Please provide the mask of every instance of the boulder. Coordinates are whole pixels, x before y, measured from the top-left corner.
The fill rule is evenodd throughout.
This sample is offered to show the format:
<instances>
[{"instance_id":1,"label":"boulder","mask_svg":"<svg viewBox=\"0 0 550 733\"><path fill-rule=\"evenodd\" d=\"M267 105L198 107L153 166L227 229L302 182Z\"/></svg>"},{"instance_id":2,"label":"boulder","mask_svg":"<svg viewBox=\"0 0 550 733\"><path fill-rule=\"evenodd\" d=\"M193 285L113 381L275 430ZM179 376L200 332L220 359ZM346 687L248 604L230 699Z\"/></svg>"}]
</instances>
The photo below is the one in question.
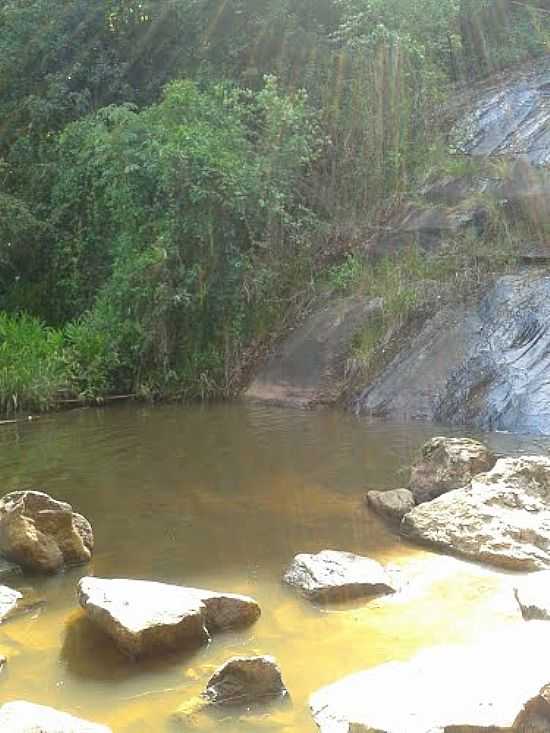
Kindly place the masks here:
<instances>
[{"instance_id":1,"label":"boulder","mask_svg":"<svg viewBox=\"0 0 550 733\"><path fill-rule=\"evenodd\" d=\"M411 491L407 489L393 489L395 490L379 491L372 490L367 493L367 501L373 510L391 520L401 521L404 515L413 509L415 505L415 500Z\"/></svg>"},{"instance_id":2,"label":"boulder","mask_svg":"<svg viewBox=\"0 0 550 733\"><path fill-rule=\"evenodd\" d=\"M220 705L247 705L264 702L286 696L287 690L283 682L280 670L274 658L270 656L262 656L246 657L234 657L229 660L217 670L208 682L205 695L208 701Z\"/></svg>"},{"instance_id":3,"label":"boulder","mask_svg":"<svg viewBox=\"0 0 550 733\"><path fill-rule=\"evenodd\" d=\"M469 486L449 492L429 502L417 506L402 519L401 530L405 536L472 559L515 570L532 570L543 569L550 566L550 459L542 456L525 456L499 459L491 471L474 477Z\"/></svg>"},{"instance_id":4,"label":"boulder","mask_svg":"<svg viewBox=\"0 0 550 733\"><path fill-rule=\"evenodd\" d=\"M514 588L514 592L522 613L524 620L531 620L535 619L544 620L550 620L550 571L540 571L542 572L533 573L520 581Z\"/></svg>"},{"instance_id":5,"label":"boulder","mask_svg":"<svg viewBox=\"0 0 550 733\"><path fill-rule=\"evenodd\" d=\"M47 573L57 572L65 566L86 563L91 557L93 546L93 533L89 522L82 516L73 512L71 505L54 499L45 493L37 491L20 491L6 494L0 502L0 550L6 558L32 571Z\"/></svg>"},{"instance_id":6,"label":"boulder","mask_svg":"<svg viewBox=\"0 0 550 733\"><path fill-rule=\"evenodd\" d=\"M300 554L296 555L283 577L283 581L294 588L311 601L322 602L342 601L354 598L389 594L396 591L396 585L382 566L372 559L346 552L327 550L314 554Z\"/></svg>"},{"instance_id":7,"label":"boulder","mask_svg":"<svg viewBox=\"0 0 550 733\"><path fill-rule=\"evenodd\" d=\"M90 619L110 635L125 654L136 657L178 649L185 645L203 641L212 633L249 625L259 618L261 611L256 601L250 597L148 581L122 579L114 580L86 577L80 581L78 591L80 603Z\"/></svg>"},{"instance_id":8,"label":"boulder","mask_svg":"<svg viewBox=\"0 0 550 733\"><path fill-rule=\"evenodd\" d=\"M195 595L204 605L206 609L205 616L205 624L209 632L213 633L217 632L252 625L261 615L260 605L252 598L247 596L192 588L185 588L190 595Z\"/></svg>"},{"instance_id":9,"label":"boulder","mask_svg":"<svg viewBox=\"0 0 550 733\"><path fill-rule=\"evenodd\" d=\"M19 602L23 597L21 593L6 586L0 586L0 623L2 623L16 608Z\"/></svg>"},{"instance_id":10,"label":"boulder","mask_svg":"<svg viewBox=\"0 0 550 733\"><path fill-rule=\"evenodd\" d=\"M3 705L0 709L0 729L6 733L111 733L111 729L105 726L80 719L66 713L55 710L51 708L22 701L15 701Z\"/></svg>"},{"instance_id":11,"label":"boulder","mask_svg":"<svg viewBox=\"0 0 550 733\"><path fill-rule=\"evenodd\" d=\"M198 598L179 586L147 581L123 579L103 579L87 577L81 580L78 586L78 598L89 619L110 636L121 651L132 658L177 651L190 646L195 646L207 640L208 636L204 623L206 612L205 606Z\"/></svg>"},{"instance_id":12,"label":"boulder","mask_svg":"<svg viewBox=\"0 0 550 733\"><path fill-rule=\"evenodd\" d=\"M465 646L445 646L426 649L407 662L392 661L352 675L318 691L310 699L310 708L321 733L466 733L550 733L550 719L542 719L546 727L540 728L528 727L527 722L534 722L533 710L526 712L547 682L549 673L545 655L541 652L550 642L550 624L535 621L529 624L516 625L486 636L481 641Z\"/></svg>"},{"instance_id":13,"label":"boulder","mask_svg":"<svg viewBox=\"0 0 550 733\"><path fill-rule=\"evenodd\" d=\"M429 501L448 491L466 486L475 475L488 471L495 465L496 459L494 455L488 448L478 441L466 438L434 437L422 447L420 460L412 466L409 487L417 503Z\"/></svg>"}]
</instances>

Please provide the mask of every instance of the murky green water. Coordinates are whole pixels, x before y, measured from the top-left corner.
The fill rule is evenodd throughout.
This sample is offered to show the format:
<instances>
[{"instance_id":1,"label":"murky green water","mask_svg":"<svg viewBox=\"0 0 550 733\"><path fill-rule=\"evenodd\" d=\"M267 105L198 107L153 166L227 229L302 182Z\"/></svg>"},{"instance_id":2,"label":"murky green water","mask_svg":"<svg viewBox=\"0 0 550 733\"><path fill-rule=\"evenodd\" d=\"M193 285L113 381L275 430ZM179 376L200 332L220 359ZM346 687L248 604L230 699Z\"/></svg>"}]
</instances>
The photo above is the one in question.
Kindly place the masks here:
<instances>
[{"instance_id":1,"label":"murky green water","mask_svg":"<svg viewBox=\"0 0 550 733\"><path fill-rule=\"evenodd\" d=\"M21 699L48 705L112 726L114 733L156 733L175 730L268 731L303 733L315 731L307 709L308 694L344 675L387 660L408 658L423 646L470 639L499 624L517 622L518 615L510 600L508 576L406 545L364 506L365 490L403 485L412 456L426 438L442 431L429 426L372 424L335 411L305 412L248 405L223 405L210 407L166 407L150 409L132 406L61 414L0 430L0 484L2 492L29 487L40 488L75 505L94 525L97 547L91 566L48 579L26 578L16 584L23 590L29 586L45 598L45 607L0 626L0 652L9 658L0 680L0 702ZM252 595L262 604L262 617L251 629L215 637L210 645L191 655L133 664L121 657L107 640L84 620L75 600L75 583L83 575L153 579ZM326 548L349 550L402 566L408 585L400 596L328 610L313 607L282 586L279 580L288 561L298 552L313 552ZM233 654L274 654L278 659L293 701L252 715L189 719L176 726L171 715L201 692L214 669ZM520 449L537 453L549 446L502 435L488 437L493 446L506 453Z\"/></svg>"}]
</instances>

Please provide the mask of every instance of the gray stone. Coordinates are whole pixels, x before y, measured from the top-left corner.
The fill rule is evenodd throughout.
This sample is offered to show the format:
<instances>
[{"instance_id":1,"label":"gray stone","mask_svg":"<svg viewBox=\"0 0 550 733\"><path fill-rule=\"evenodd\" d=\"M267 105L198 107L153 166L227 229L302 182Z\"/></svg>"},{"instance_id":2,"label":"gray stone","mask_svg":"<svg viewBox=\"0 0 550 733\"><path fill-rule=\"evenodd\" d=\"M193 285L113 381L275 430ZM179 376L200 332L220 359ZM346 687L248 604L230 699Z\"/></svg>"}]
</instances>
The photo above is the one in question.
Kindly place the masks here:
<instances>
[{"instance_id":1,"label":"gray stone","mask_svg":"<svg viewBox=\"0 0 550 733\"><path fill-rule=\"evenodd\" d=\"M242 656L232 658L216 671L207 684L206 697L210 702L219 705L247 705L261 703L286 696L287 691L282 679L281 672L274 658L270 656L262 656L246 657Z\"/></svg>"},{"instance_id":2,"label":"gray stone","mask_svg":"<svg viewBox=\"0 0 550 733\"><path fill-rule=\"evenodd\" d=\"M414 508L415 504L415 500L411 491L407 489L393 489L395 490L378 491L372 490L367 493L367 500L369 505L378 513L392 520L401 521L402 517Z\"/></svg>"},{"instance_id":3,"label":"gray stone","mask_svg":"<svg viewBox=\"0 0 550 733\"><path fill-rule=\"evenodd\" d=\"M253 598L246 596L192 588L184 588L191 595L195 595L204 605L206 609L205 616L205 624L209 632L213 633L219 631L227 630L251 625L261 616L261 610L259 605Z\"/></svg>"},{"instance_id":4,"label":"gray stone","mask_svg":"<svg viewBox=\"0 0 550 733\"><path fill-rule=\"evenodd\" d=\"M536 619L543 620L550 620L550 571L540 571L542 572L533 573L520 580L514 589L515 596L519 604L524 620L530 620Z\"/></svg>"},{"instance_id":5,"label":"gray stone","mask_svg":"<svg viewBox=\"0 0 550 733\"><path fill-rule=\"evenodd\" d=\"M490 470L496 464L496 457L486 446L475 440L464 438L434 437L423 446L420 460L412 466L409 487L417 504L431 500L450 490L461 488L469 484L472 478L476 475Z\"/></svg>"},{"instance_id":6,"label":"gray stone","mask_svg":"<svg viewBox=\"0 0 550 733\"><path fill-rule=\"evenodd\" d=\"M550 624L534 621L530 624L514 625L502 631L485 636L482 641L464 647L442 646L424 650L407 662L391 662L354 674L316 692L310 699L310 708L321 733L472 733L541 733L550 731L548 719L545 728L529 728L527 724L536 722L532 711L526 712L547 682L549 673L544 651L550 643Z\"/></svg>"},{"instance_id":7,"label":"gray stone","mask_svg":"<svg viewBox=\"0 0 550 733\"><path fill-rule=\"evenodd\" d=\"M402 519L401 531L406 536L472 559L515 570L535 570L550 567L550 458L538 456L525 456L517 458L500 458L491 471L474 477L469 486L449 492L429 502L417 506Z\"/></svg>"},{"instance_id":8,"label":"gray stone","mask_svg":"<svg viewBox=\"0 0 550 733\"><path fill-rule=\"evenodd\" d=\"M123 653L134 658L176 651L203 643L209 638L205 626L206 607L200 599L179 586L147 581L123 579L103 579L87 577L81 580L78 587L79 602L92 622L108 634Z\"/></svg>"},{"instance_id":9,"label":"gray stone","mask_svg":"<svg viewBox=\"0 0 550 733\"><path fill-rule=\"evenodd\" d=\"M339 397L347 358L351 350L354 337L372 319L380 318L382 311L382 300L358 297L336 298L316 311L283 342L277 348L257 374L245 393L245 397L258 401L288 404L304 407L319 403L332 403Z\"/></svg>"},{"instance_id":10,"label":"gray stone","mask_svg":"<svg viewBox=\"0 0 550 733\"><path fill-rule=\"evenodd\" d=\"M91 527L85 518L73 512L70 504L58 501L43 492L33 491L19 491L5 495L0 502L0 550L6 558L32 571L47 573L53 573L61 570L64 566L85 563L91 558L93 543L93 535Z\"/></svg>"},{"instance_id":11,"label":"gray stone","mask_svg":"<svg viewBox=\"0 0 550 733\"><path fill-rule=\"evenodd\" d=\"M389 594L396 591L396 585L381 564L371 559L346 552L327 550L314 554L298 554L292 561L283 578L284 582L297 590L309 600L320 602L344 601L349 599Z\"/></svg>"},{"instance_id":12,"label":"gray stone","mask_svg":"<svg viewBox=\"0 0 550 733\"><path fill-rule=\"evenodd\" d=\"M105 726L80 719L66 713L55 710L51 708L22 701L14 701L3 705L0 709L0 730L6 733L111 733L111 729Z\"/></svg>"}]
</instances>

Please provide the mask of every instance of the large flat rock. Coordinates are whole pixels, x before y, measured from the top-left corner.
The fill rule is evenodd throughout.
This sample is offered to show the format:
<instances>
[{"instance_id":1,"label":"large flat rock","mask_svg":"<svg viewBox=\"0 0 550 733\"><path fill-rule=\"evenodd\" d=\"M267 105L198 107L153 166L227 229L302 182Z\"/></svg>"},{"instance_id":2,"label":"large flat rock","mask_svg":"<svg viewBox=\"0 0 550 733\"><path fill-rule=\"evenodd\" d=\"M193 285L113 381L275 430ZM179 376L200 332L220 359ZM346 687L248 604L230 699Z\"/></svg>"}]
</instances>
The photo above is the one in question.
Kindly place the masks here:
<instances>
[{"instance_id":1,"label":"large flat rock","mask_svg":"<svg viewBox=\"0 0 550 733\"><path fill-rule=\"evenodd\" d=\"M317 602L330 602L343 601L361 597L366 598L393 593L396 589L395 583L380 563L369 558L342 551L325 550L315 554L297 554L284 574L283 581L310 600Z\"/></svg>"},{"instance_id":2,"label":"large flat rock","mask_svg":"<svg viewBox=\"0 0 550 733\"><path fill-rule=\"evenodd\" d=\"M369 320L380 316L382 304L380 299L371 300L359 297L335 299L315 312L286 339L279 346L260 370L245 393L245 397L256 400L302 406L334 401L340 394L340 382L345 372L345 364L351 348L353 339L361 328L365 326Z\"/></svg>"},{"instance_id":3,"label":"large flat rock","mask_svg":"<svg viewBox=\"0 0 550 733\"><path fill-rule=\"evenodd\" d=\"M0 709L0 730L4 733L111 733L111 729L105 726L80 719L66 713L55 710L51 708L22 701L15 701L3 705Z\"/></svg>"},{"instance_id":4,"label":"large flat rock","mask_svg":"<svg viewBox=\"0 0 550 733\"><path fill-rule=\"evenodd\" d=\"M527 727L525 720L520 728L519 721L525 703L537 697L550 675L545 653L540 652L550 646L550 623L535 621L529 624L515 625L508 630L491 635L480 643L465 647L435 647L421 652L409 662L391 662L350 676L318 691L310 699L310 707L314 718L322 733L513 733L549 733L550 719L545 721L546 727Z\"/></svg>"},{"instance_id":5,"label":"large flat rock","mask_svg":"<svg viewBox=\"0 0 550 733\"><path fill-rule=\"evenodd\" d=\"M516 458L500 458L491 471L474 477L467 487L450 492L416 507L403 518L401 528L406 536L462 556L515 570L532 570L550 567L550 459L542 456L524 456Z\"/></svg>"},{"instance_id":6,"label":"large flat rock","mask_svg":"<svg viewBox=\"0 0 550 733\"><path fill-rule=\"evenodd\" d=\"M206 607L201 600L181 587L162 583L124 579L103 579L86 577L81 580L78 587L79 602L92 622L109 635L121 651L131 657L139 657L176 651L202 643L208 636L205 626Z\"/></svg>"}]
</instances>

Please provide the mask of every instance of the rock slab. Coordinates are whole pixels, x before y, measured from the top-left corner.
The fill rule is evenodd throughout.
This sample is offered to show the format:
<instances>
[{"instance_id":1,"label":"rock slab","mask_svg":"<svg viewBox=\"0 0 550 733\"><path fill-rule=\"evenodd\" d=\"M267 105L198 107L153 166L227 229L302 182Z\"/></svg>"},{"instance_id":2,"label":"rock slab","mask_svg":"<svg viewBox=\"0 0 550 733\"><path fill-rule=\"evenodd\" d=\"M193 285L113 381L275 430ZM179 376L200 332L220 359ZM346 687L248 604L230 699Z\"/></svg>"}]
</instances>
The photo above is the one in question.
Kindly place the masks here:
<instances>
[{"instance_id":1,"label":"rock slab","mask_svg":"<svg viewBox=\"0 0 550 733\"><path fill-rule=\"evenodd\" d=\"M6 733L112 733L111 729L105 726L80 719L66 713L55 710L51 708L22 701L15 701L3 705L0 709L0 730Z\"/></svg>"},{"instance_id":2,"label":"rock slab","mask_svg":"<svg viewBox=\"0 0 550 733\"><path fill-rule=\"evenodd\" d=\"M550 459L540 456L522 456L524 457L499 459L491 471L474 477L468 487L455 490L416 507L402 519L401 532L408 537L472 559L515 570L539 570L550 567Z\"/></svg>"},{"instance_id":3,"label":"rock slab","mask_svg":"<svg viewBox=\"0 0 550 733\"><path fill-rule=\"evenodd\" d=\"M434 437L422 446L420 459L412 466L409 487L417 504L431 500L451 490L461 488L469 484L472 478L476 475L490 470L496 464L496 457L487 447L478 441L467 438Z\"/></svg>"},{"instance_id":4,"label":"rock slab","mask_svg":"<svg viewBox=\"0 0 550 733\"><path fill-rule=\"evenodd\" d=\"M141 580L119 579L105 579L86 577L80 581L78 589L79 602L91 620L113 638L118 647L130 657L139 657L175 650L207 640L210 633L251 625L259 618L261 611L256 601L248 596L225 593Z\"/></svg>"},{"instance_id":5,"label":"rock slab","mask_svg":"<svg viewBox=\"0 0 550 733\"><path fill-rule=\"evenodd\" d=\"M241 656L232 658L216 671L207 684L205 696L209 702L219 705L247 705L265 702L286 696L287 690L283 682L281 672L275 659L270 656L261 656L247 657Z\"/></svg>"},{"instance_id":6,"label":"rock slab","mask_svg":"<svg viewBox=\"0 0 550 733\"><path fill-rule=\"evenodd\" d=\"M103 579L87 577L81 580L78 587L78 596L80 604L90 619L94 623L110 636L121 651L130 657L135 658L176 651L189 646L195 646L207 640L208 634L204 624L206 609L201 601L178 586L146 581L123 579Z\"/></svg>"},{"instance_id":7,"label":"rock slab","mask_svg":"<svg viewBox=\"0 0 550 733\"><path fill-rule=\"evenodd\" d=\"M47 494L39 491L19 491L7 494L0 501L0 552L8 559L32 571L44 573L55 573L65 566L85 563L90 560L93 550L93 531L88 521L81 515L74 512L70 504L58 501Z\"/></svg>"},{"instance_id":8,"label":"rock slab","mask_svg":"<svg viewBox=\"0 0 550 733\"><path fill-rule=\"evenodd\" d=\"M292 561L283 578L284 582L294 588L311 601L322 602L344 601L349 599L389 594L396 591L396 585L382 566L377 562L369 558L342 551L325 550L316 554L298 554Z\"/></svg>"},{"instance_id":9,"label":"rock slab","mask_svg":"<svg viewBox=\"0 0 550 733\"><path fill-rule=\"evenodd\" d=\"M549 674L545 656L539 652L550 643L550 624L534 622L486 636L482 642L464 647L435 647L421 652L408 662L391 662L354 674L316 692L310 699L310 708L321 733L467 733L549 733L550 719L542 719L545 727L535 727L532 707L540 696Z\"/></svg>"},{"instance_id":10,"label":"rock slab","mask_svg":"<svg viewBox=\"0 0 550 733\"><path fill-rule=\"evenodd\" d=\"M6 586L0 586L0 623L7 619L17 607L18 603L23 597L21 593Z\"/></svg>"},{"instance_id":11,"label":"rock slab","mask_svg":"<svg viewBox=\"0 0 550 733\"><path fill-rule=\"evenodd\" d=\"M380 491L372 490L367 493L367 502L376 512L389 519L400 522L404 515L413 509L415 505L415 500L411 491L407 489L393 489L395 490Z\"/></svg>"}]
</instances>

